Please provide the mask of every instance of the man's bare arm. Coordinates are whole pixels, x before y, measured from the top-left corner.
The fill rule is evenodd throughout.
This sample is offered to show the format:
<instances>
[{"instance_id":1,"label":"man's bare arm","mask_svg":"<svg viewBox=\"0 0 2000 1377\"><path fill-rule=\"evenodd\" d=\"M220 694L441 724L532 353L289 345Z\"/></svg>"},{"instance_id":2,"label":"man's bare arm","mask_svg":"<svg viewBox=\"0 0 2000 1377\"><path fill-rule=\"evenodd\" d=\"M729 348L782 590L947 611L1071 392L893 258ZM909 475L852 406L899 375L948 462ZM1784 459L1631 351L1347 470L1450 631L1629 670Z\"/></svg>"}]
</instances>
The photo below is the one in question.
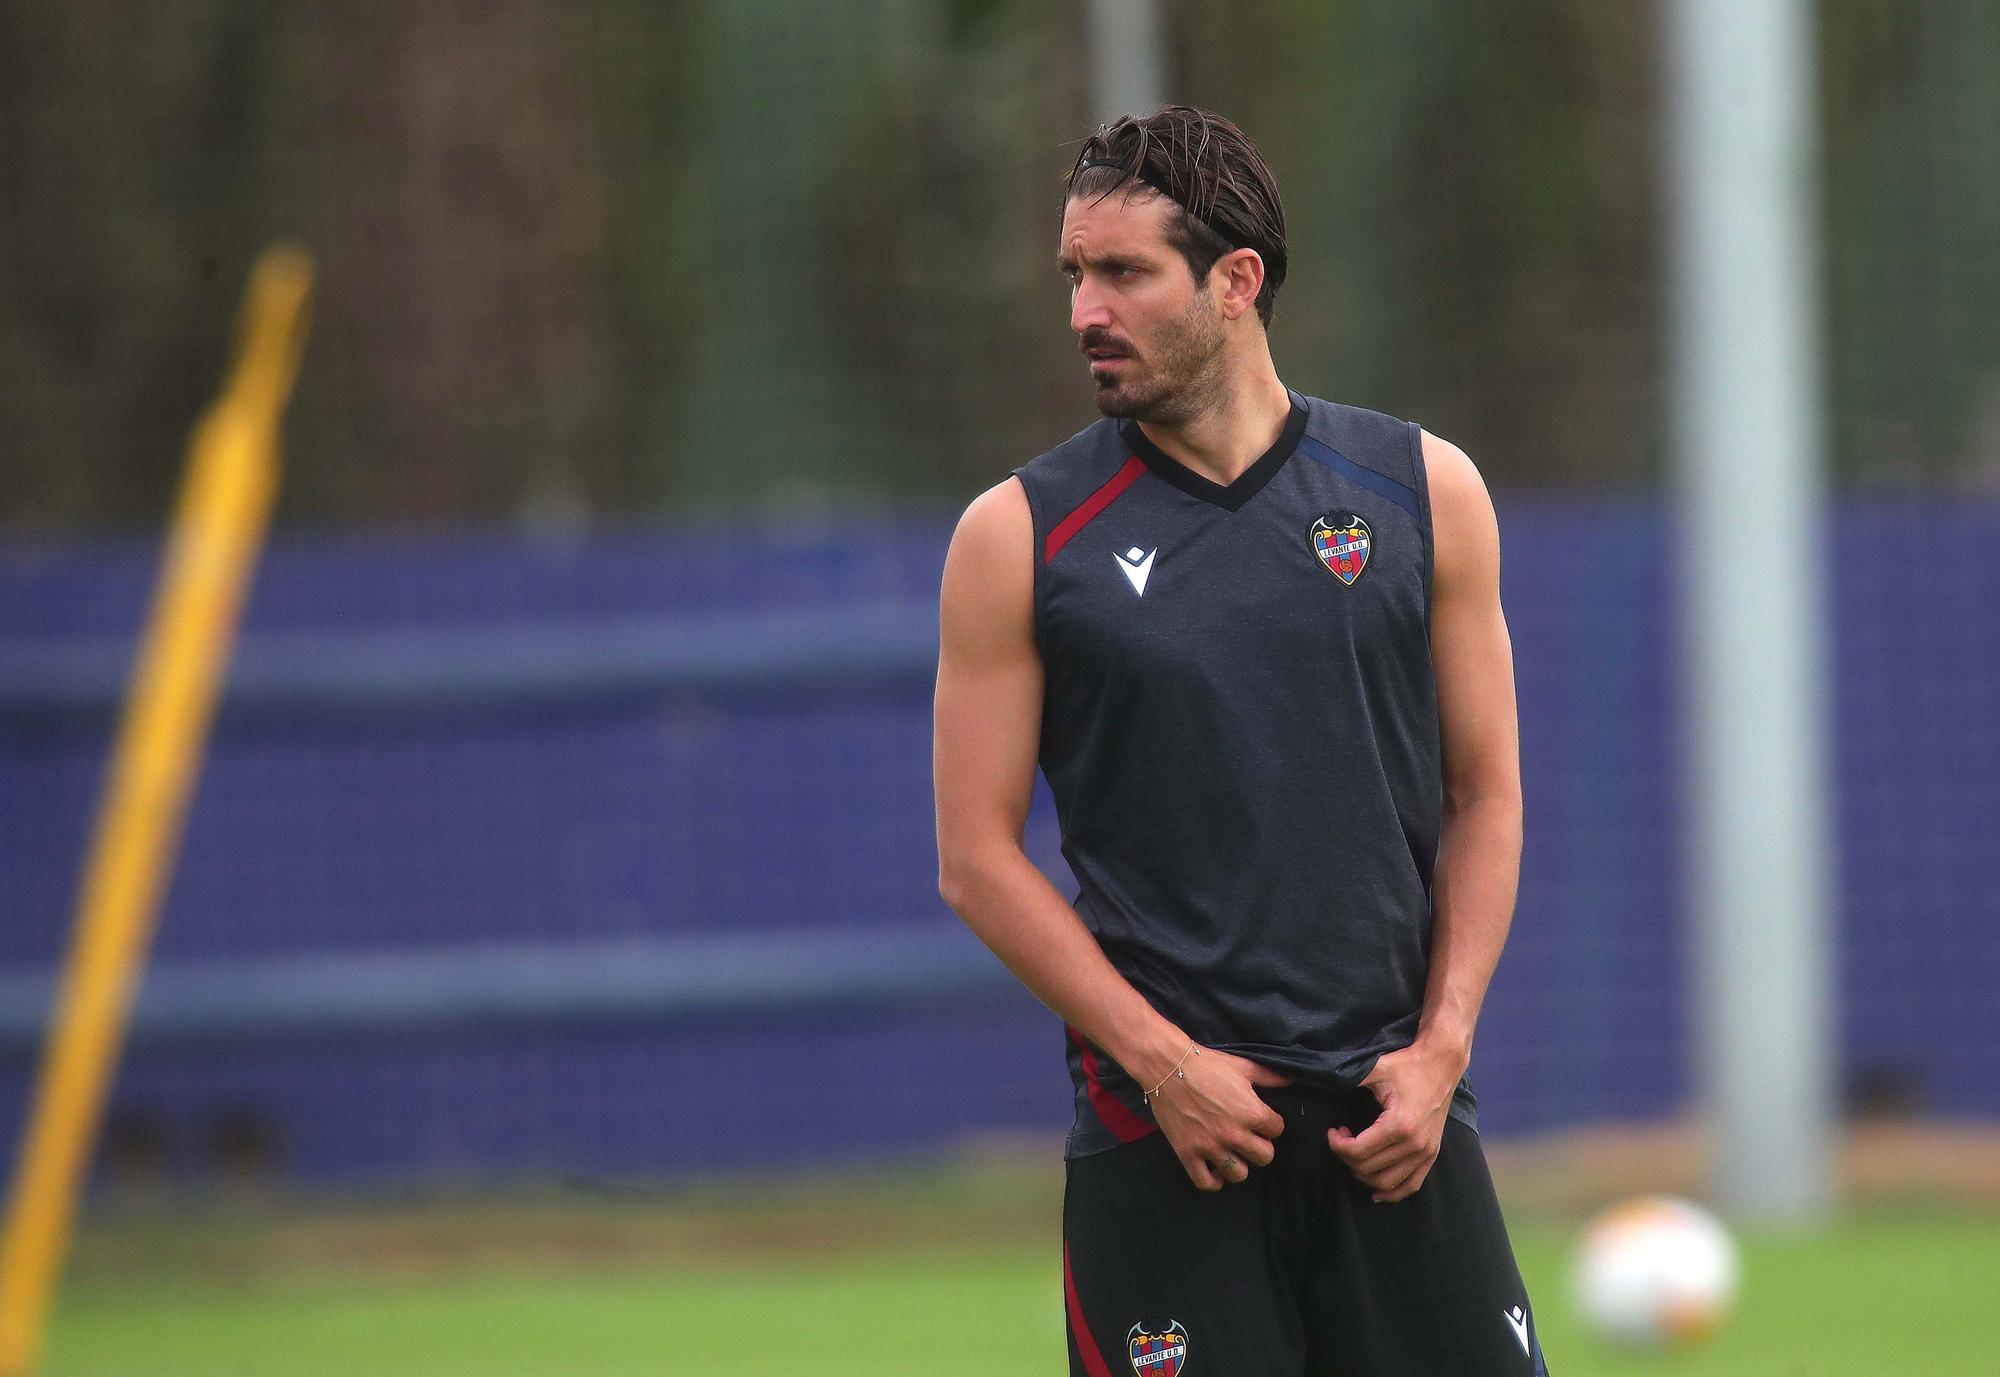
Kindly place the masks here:
<instances>
[{"instance_id":1,"label":"man's bare arm","mask_svg":"<svg viewBox=\"0 0 2000 1377\"><path fill-rule=\"evenodd\" d=\"M1433 613L1433 649L1443 741L1443 824L1433 889L1434 927L1432 959L1419 1040L1439 1043L1461 1059L1469 1058L1476 1020L1509 930L1517 892L1523 828L1516 699L1511 644L1499 597L1499 537L1492 503L1473 465L1455 446L1426 434L1424 444L1433 482L1434 530L1442 526Z\"/></svg>"},{"instance_id":2,"label":"man's bare arm","mask_svg":"<svg viewBox=\"0 0 2000 1377\"><path fill-rule=\"evenodd\" d=\"M1516 704L1511 647L1499 596L1499 537L1491 500L1476 469L1460 449L1427 433L1423 437L1436 554L1432 607L1432 647L1443 749L1443 817L1432 895L1434 920L1431 960L1418 1036L1410 1048L1383 1056L1368 1081L1384 1104L1383 1117L1363 1135L1334 1138L1334 1148L1382 1200L1400 1200L1420 1187L1437 1153L1453 1089L1468 1064L1476 1020L1511 924L1523 841Z\"/></svg>"},{"instance_id":3,"label":"man's bare arm","mask_svg":"<svg viewBox=\"0 0 2000 1377\"><path fill-rule=\"evenodd\" d=\"M934 773L941 896L1039 999L1149 1089L1170 1074L1190 1045L1187 1035L1156 1011L1109 962L1080 918L1025 854L1020 846L1037 764L1044 678L1033 632L1033 525L1024 490L1012 477L974 500L960 521L947 557L941 594L941 638L934 721ZM1155 1104L1155 1114L1197 1186L1215 1190L1221 1183L1207 1165L1227 1153L1256 1166L1269 1163L1282 1118L1255 1097L1251 1083L1283 1083L1278 1074L1220 1052L1206 1051L1185 1066L1189 1079Z\"/></svg>"}]
</instances>

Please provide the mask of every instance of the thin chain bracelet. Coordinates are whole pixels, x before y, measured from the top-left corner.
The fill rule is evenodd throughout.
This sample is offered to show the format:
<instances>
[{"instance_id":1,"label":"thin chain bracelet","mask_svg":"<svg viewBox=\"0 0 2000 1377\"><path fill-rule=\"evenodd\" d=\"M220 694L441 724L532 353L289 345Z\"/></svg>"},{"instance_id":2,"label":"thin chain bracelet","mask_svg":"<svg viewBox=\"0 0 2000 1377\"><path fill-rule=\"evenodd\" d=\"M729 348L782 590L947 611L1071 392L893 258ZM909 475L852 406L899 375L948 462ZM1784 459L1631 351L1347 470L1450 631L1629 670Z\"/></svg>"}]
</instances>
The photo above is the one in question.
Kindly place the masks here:
<instances>
[{"instance_id":1,"label":"thin chain bracelet","mask_svg":"<svg viewBox=\"0 0 2000 1377\"><path fill-rule=\"evenodd\" d=\"M1169 1082L1177 1078L1185 1080L1184 1066L1190 1056L1200 1056L1200 1046L1191 1040L1190 1046L1173 1069L1151 1090L1143 1093L1143 1101L1149 1105L1159 1096Z\"/></svg>"}]
</instances>

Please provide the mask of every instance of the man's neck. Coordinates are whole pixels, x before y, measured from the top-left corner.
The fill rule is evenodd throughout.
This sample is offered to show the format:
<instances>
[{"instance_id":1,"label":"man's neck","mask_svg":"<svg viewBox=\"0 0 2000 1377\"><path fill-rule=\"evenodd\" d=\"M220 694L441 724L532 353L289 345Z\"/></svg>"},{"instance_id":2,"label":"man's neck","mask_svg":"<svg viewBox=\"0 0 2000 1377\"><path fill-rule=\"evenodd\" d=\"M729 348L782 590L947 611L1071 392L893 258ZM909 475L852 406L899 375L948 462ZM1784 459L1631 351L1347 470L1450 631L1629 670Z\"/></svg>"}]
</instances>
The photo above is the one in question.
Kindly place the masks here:
<instances>
[{"instance_id":1,"label":"man's neck","mask_svg":"<svg viewBox=\"0 0 2000 1377\"><path fill-rule=\"evenodd\" d=\"M1140 421L1140 429L1161 451L1219 485L1228 486L1276 443L1290 417L1291 397L1266 355L1260 361L1261 367L1223 391L1219 402L1185 424L1168 426Z\"/></svg>"}]
</instances>

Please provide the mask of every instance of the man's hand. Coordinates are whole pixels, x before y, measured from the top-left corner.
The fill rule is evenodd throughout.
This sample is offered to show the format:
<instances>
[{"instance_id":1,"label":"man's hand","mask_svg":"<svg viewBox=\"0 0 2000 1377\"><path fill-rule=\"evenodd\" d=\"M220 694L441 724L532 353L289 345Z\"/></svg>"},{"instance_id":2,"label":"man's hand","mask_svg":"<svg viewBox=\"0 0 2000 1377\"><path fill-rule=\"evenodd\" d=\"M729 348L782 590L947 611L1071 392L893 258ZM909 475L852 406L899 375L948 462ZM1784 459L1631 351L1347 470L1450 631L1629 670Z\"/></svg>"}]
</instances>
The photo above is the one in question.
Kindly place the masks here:
<instances>
[{"instance_id":1,"label":"man's hand","mask_svg":"<svg viewBox=\"0 0 2000 1377\"><path fill-rule=\"evenodd\" d=\"M1275 1070L1231 1054L1204 1046L1182 1063L1183 1076L1171 1076L1152 1104L1154 1115L1194 1185L1203 1191L1217 1191L1225 1184L1245 1181L1252 1166L1268 1166L1276 1154L1272 1141L1283 1131L1284 1118L1255 1093L1255 1086L1288 1086L1291 1080Z\"/></svg>"},{"instance_id":2,"label":"man's hand","mask_svg":"<svg viewBox=\"0 0 2000 1377\"><path fill-rule=\"evenodd\" d=\"M1373 1201L1388 1203L1404 1200L1421 1186L1437 1156L1453 1092L1467 1064L1466 1055L1420 1040L1409 1047L1382 1055L1363 1084L1373 1093L1382 1108L1376 1120L1358 1135L1344 1126L1336 1126L1328 1132L1329 1146L1362 1183L1373 1188Z\"/></svg>"}]
</instances>

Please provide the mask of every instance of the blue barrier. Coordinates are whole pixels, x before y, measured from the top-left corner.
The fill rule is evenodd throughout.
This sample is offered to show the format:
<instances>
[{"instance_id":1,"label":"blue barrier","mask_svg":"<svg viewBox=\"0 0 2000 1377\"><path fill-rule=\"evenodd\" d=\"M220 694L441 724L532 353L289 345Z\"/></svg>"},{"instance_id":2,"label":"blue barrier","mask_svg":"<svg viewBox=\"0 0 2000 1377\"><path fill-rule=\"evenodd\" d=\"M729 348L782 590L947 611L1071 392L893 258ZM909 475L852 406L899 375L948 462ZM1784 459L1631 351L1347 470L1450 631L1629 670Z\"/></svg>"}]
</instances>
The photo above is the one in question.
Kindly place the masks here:
<instances>
[{"instance_id":1,"label":"blue barrier","mask_svg":"<svg viewBox=\"0 0 2000 1377\"><path fill-rule=\"evenodd\" d=\"M936 897L928 757L936 589L949 520L916 518L832 527L623 533L557 551L508 538L281 538L263 568L159 933L114 1114L156 1116L191 1133L219 1106L257 1104L285 1127L292 1169L313 1179L558 1169L581 1162L645 1171L910 1150L1001 1127L1056 1134L1068 1113L1060 1030L965 933ZM1528 837L1515 930L1484 1015L1474 1072L1489 1133L1672 1113L1688 1093L1671 560L1701 557L1646 507L1501 496L1507 598L1520 691ZM2000 1042L1992 1038L1992 990L2000 987L2000 848L2000 507L1875 501L1834 521L1912 556L1854 569L1830 546L1843 1070L1858 1095L1942 1115L2000 1115ZM152 576L152 551L136 544L0 546L0 1049L0 1141L12 1142L51 967L61 951L121 675ZM1037 789L1028 853L1070 893L1046 791Z\"/></svg>"},{"instance_id":2,"label":"blue barrier","mask_svg":"<svg viewBox=\"0 0 2000 1377\"><path fill-rule=\"evenodd\" d=\"M228 712L381 718L406 713L592 704L634 696L796 694L926 679L936 671L937 631L933 609L895 604L869 607L639 619L589 626L546 625L465 631L262 632L245 637L233 656L221 703ZM129 637L13 646L0 670L0 715L29 720L107 715L121 705L134 648Z\"/></svg>"},{"instance_id":3,"label":"blue barrier","mask_svg":"<svg viewBox=\"0 0 2000 1377\"><path fill-rule=\"evenodd\" d=\"M521 1030L560 1031L626 1026L664 1031L781 1011L793 1016L946 1004L1018 992L1019 987L983 946L964 930L902 924L828 932L529 947L470 947L389 955L344 954L155 964L146 974L132 1012L129 1041L140 1050L211 1045L254 1045L261 1041L363 1043L428 1038L475 1038ZM0 972L0 1056L25 1054L40 1046L53 1006L53 972Z\"/></svg>"}]
</instances>

